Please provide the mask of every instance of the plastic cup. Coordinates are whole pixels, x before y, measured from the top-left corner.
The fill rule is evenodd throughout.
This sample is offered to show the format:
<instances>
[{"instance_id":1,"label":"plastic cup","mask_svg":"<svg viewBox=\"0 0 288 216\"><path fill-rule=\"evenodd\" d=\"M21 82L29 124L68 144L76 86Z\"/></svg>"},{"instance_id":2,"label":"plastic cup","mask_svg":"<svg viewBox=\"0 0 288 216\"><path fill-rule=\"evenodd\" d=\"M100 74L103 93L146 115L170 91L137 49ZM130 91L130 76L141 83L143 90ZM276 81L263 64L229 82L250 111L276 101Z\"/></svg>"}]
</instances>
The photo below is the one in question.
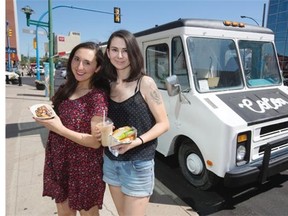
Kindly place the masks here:
<instances>
[{"instance_id":1,"label":"plastic cup","mask_svg":"<svg viewBox=\"0 0 288 216\"><path fill-rule=\"evenodd\" d=\"M102 146L108 146L111 144L111 140L113 129L113 124L112 120L107 117L106 116L103 122L103 116L94 116L91 120L91 131L92 135L95 135L94 128L97 127L101 132L101 140Z\"/></svg>"}]
</instances>

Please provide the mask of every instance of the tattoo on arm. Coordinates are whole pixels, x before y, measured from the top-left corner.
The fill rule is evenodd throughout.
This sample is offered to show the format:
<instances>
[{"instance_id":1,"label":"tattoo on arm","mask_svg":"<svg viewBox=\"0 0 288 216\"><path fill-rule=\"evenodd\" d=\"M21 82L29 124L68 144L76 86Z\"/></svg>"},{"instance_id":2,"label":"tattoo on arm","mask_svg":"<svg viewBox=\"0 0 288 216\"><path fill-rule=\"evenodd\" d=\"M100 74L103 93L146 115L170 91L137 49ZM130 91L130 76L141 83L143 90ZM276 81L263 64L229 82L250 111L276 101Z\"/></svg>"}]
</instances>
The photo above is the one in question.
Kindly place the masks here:
<instances>
[{"instance_id":1,"label":"tattoo on arm","mask_svg":"<svg viewBox=\"0 0 288 216\"><path fill-rule=\"evenodd\" d=\"M156 90L152 90L154 91L150 92L150 95L153 101L158 105L162 104L161 103L161 99L158 91Z\"/></svg>"}]
</instances>

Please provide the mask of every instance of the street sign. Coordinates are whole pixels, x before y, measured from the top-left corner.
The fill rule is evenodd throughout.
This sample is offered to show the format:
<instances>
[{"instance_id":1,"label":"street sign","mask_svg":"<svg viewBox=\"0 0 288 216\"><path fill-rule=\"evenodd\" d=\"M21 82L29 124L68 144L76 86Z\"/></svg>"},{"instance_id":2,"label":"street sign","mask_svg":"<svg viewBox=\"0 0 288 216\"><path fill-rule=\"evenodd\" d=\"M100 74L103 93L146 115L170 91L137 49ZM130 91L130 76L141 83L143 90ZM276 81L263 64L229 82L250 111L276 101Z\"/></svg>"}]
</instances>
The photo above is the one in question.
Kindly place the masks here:
<instances>
[{"instance_id":1,"label":"street sign","mask_svg":"<svg viewBox=\"0 0 288 216\"><path fill-rule=\"evenodd\" d=\"M16 53L17 52L16 48L6 47L6 53Z\"/></svg>"},{"instance_id":2,"label":"street sign","mask_svg":"<svg viewBox=\"0 0 288 216\"><path fill-rule=\"evenodd\" d=\"M30 29L26 29L24 28L22 29L23 33L34 34L36 34L36 30ZM39 31L38 29L38 34L41 35L47 35L47 32Z\"/></svg>"}]
</instances>

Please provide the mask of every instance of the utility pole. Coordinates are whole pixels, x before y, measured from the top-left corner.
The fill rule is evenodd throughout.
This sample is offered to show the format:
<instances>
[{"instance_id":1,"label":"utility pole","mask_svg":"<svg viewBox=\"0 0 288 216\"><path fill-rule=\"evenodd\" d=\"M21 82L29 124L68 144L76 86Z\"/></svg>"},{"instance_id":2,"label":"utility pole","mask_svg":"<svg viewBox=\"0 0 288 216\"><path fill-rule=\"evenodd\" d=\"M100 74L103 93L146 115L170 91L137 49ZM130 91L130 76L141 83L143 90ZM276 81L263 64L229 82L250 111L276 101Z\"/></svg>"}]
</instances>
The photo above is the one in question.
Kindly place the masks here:
<instances>
[{"instance_id":1,"label":"utility pole","mask_svg":"<svg viewBox=\"0 0 288 216\"><path fill-rule=\"evenodd\" d=\"M265 24L265 20L266 8L266 3L264 3L263 10L262 24L262 26L263 28Z\"/></svg>"},{"instance_id":2,"label":"utility pole","mask_svg":"<svg viewBox=\"0 0 288 216\"><path fill-rule=\"evenodd\" d=\"M53 53L53 43L54 37L53 39L52 17L52 4L51 0L49 0L48 4L48 8L49 24L48 28L49 32L49 93L50 101L54 95L54 70Z\"/></svg>"},{"instance_id":3,"label":"utility pole","mask_svg":"<svg viewBox=\"0 0 288 216\"><path fill-rule=\"evenodd\" d=\"M7 45L6 51L8 54L8 62L7 64L8 68L7 68L9 72L12 71L11 68L11 57L10 42L10 35L11 37L10 33L11 31L9 27L9 23L10 22L6 21L6 29Z\"/></svg>"}]
</instances>

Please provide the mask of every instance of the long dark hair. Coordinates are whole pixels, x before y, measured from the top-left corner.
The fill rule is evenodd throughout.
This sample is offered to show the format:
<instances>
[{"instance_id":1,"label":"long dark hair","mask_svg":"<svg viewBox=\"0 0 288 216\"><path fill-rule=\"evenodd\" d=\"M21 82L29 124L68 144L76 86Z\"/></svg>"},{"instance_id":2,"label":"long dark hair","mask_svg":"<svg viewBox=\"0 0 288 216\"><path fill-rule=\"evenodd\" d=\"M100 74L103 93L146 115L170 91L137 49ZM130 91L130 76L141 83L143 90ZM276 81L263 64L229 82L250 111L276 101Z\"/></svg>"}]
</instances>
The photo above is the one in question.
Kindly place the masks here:
<instances>
[{"instance_id":1,"label":"long dark hair","mask_svg":"<svg viewBox=\"0 0 288 216\"><path fill-rule=\"evenodd\" d=\"M115 31L115 32L111 34L107 43L107 48L105 52L104 57L106 63L104 69L105 67L105 72L110 81L116 81L117 79L117 73L116 69L111 63L107 53L110 48L111 42L113 38L118 37L124 39L125 43L126 43L128 56L130 62L130 66L131 68L129 77L122 81L130 82L138 79L142 76L145 75L144 70L144 60L136 39L134 35L130 32L122 29L122 30Z\"/></svg>"},{"instance_id":2,"label":"long dark hair","mask_svg":"<svg viewBox=\"0 0 288 216\"><path fill-rule=\"evenodd\" d=\"M71 66L72 60L73 59L75 54L78 49L83 48L94 50L95 50L96 59L97 65L101 69L96 73L94 73L90 81L90 88L94 88L103 89L108 95L109 93L109 84L108 80L104 77L103 64L104 66L104 58L103 53L99 46L99 45L94 42L89 41L87 42L81 43L74 47L71 52L67 63L67 79L65 83L60 86L52 99L52 103L57 114L59 105L63 100L67 99L73 94L77 87L78 83L73 74Z\"/></svg>"}]
</instances>

